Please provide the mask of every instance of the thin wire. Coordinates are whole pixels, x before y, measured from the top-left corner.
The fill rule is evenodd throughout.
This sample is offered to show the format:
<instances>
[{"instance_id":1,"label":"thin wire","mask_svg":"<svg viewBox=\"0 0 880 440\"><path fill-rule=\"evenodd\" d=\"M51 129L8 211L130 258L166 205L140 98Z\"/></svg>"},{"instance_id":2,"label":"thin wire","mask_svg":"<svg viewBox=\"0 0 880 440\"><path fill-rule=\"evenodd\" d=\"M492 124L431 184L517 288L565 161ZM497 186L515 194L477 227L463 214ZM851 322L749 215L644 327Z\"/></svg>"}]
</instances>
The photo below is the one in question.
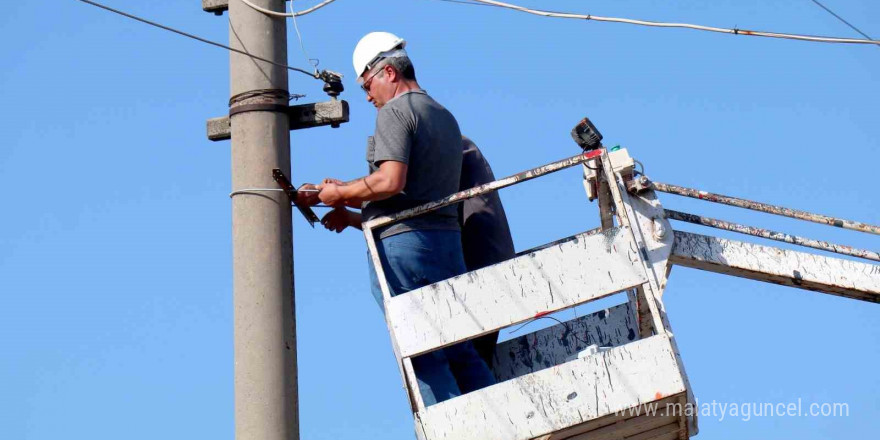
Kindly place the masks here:
<instances>
[{"instance_id":1,"label":"thin wire","mask_svg":"<svg viewBox=\"0 0 880 440\"><path fill-rule=\"evenodd\" d=\"M466 5L475 6L492 7L505 8L505 6L498 5L494 4L480 3L476 3L477 0L463 1L465 0L435 0L438 1L445 2L462 4ZM544 12L561 13L563 12L544 10Z\"/></svg>"},{"instance_id":2,"label":"thin wire","mask_svg":"<svg viewBox=\"0 0 880 440\"><path fill-rule=\"evenodd\" d=\"M266 62L276 66L285 68L292 71L300 72L314 78L320 78L317 74L299 68L293 67L251 54L241 50L237 49L209 40L157 23L129 14L89 0L78 0L84 3L124 16L149 25L181 35L204 43L218 47L247 56L251 58Z\"/></svg>"},{"instance_id":3,"label":"thin wire","mask_svg":"<svg viewBox=\"0 0 880 440\"><path fill-rule=\"evenodd\" d=\"M639 161L638 160L634 160L634 163L640 165L641 169L640 171L635 171L641 175L645 175L645 168L643 164Z\"/></svg>"},{"instance_id":4,"label":"thin wire","mask_svg":"<svg viewBox=\"0 0 880 440\"><path fill-rule=\"evenodd\" d=\"M237 190L230 193L229 196L231 198L238 195L249 194L261 192L283 192L283 189L275 188L244 188L246 189ZM332 206L321 203L310 206L312 207L327 208L335 208ZM311 190L301 190L307 192L311 192Z\"/></svg>"},{"instance_id":5,"label":"thin wire","mask_svg":"<svg viewBox=\"0 0 880 440\"><path fill-rule=\"evenodd\" d=\"M336 0L326 0L319 4L305 10L298 12L294 12L286 13L269 10L256 5L247 0L241 0L241 2L258 11L263 13L267 15L278 17L293 17L305 15L323 7Z\"/></svg>"},{"instance_id":6,"label":"thin wire","mask_svg":"<svg viewBox=\"0 0 880 440\"><path fill-rule=\"evenodd\" d=\"M318 70L317 68L320 62L318 59L314 59L310 58L305 47L300 31L299 32L297 21L295 13L292 17L293 22L295 31L302 51L308 63L313 66L317 75ZM289 9L292 15L293 13L293 0L290 0L289 5Z\"/></svg>"},{"instance_id":7,"label":"thin wire","mask_svg":"<svg viewBox=\"0 0 880 440\"><path fill-rule=\"evenodd\" d=\"M237 195L253 193L262 192L283 192L283 189L275 188L247 188L245 189L237 190L230 193L229 196L231 198Z\"/></svg>"},{"instance_id":8,"label":"thin wire","mask_svg":"<svg viewBox=\"0 0 880 440\"><path fill-rule=\"evenodd\" d=\"M531 14L548 17L578 19L622 23L654 27L675 28L681 28L729 34L788 39L803 41L834 43L865 44L871 44L880 46L880 41L871 39L867 40L794 34L747 30L735 28L730 29L683 23L657 22L633 19L597 16L588 14L581 14L554 12L527 8L520 6L492 0L471 0L478 3L506 8Z\"/></svg>"},{"instance_id":9,"label":"thin wire","mask_svg":"<svg viewBox=\"0 0 880 440\"><path fill-rule=\"evenodd\" d=\"M478 3L468 2L470 1L456 0L437 0L440 1L452 3L456 3L469 5L476 6L497 7L501 7L497 5L494 5Z\"/></svg>"},{"instance_id":10,"label":"thin wire","mask_svg":"<svg viewBox=\"0 0 880 440\"><path fill-rule=\"evenodd\" d=\"M558 319L554 317L548 316L543 316L534 318L524 323L515 329L509 332L510 335L518 331L527 325L536 321L539 319L551 319L564 326L566 330L566 332L571 334L581 343L589 345L589 343L578 337L576 333L572 331L567 322L563 322Z\"/></svg>"},{"instance_id":11,"label":"thin wire","mask_svg":"<svg viewBox=\"0 0 880 440\"><path fill-rule=\"evenodd\" d=\"M811 0L811 1L842 22L863 36L868 39L873 39L865 33L860 30L824 5L816 0Z\"/></svg>"},{"instance_id":12,"label":"thin wire","mask_svg":"<svg viewBox=\"0 0 880 440\"><path fill-rule=\"evenodd\" d=\"M283 189L267 188L247 188L235 191L234 191L229 194L229 198L240 195L253 195L254 193L265 192L283 192ZM335 207L321 203L313 205L310 207L325 208L335 208Z\"/></svg>"}]
</instances>

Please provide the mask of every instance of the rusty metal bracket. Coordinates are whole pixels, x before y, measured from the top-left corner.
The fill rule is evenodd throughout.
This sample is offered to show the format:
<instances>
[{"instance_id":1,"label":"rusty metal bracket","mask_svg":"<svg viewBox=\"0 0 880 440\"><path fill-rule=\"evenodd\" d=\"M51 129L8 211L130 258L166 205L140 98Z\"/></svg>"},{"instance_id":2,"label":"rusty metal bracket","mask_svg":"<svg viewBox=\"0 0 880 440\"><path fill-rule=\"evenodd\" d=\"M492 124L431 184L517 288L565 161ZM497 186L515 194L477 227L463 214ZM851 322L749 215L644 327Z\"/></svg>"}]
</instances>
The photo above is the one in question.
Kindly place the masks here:
<instances>
[{"instance_id":1,"label":"rusty metal bracket","mask_svg":"<svg viewBox=\"0 0 880 440\"><path fill-rule=\"evenodd\" d=\"M276 168L277 169L273 169L273 178L287 195L292 203L301 213L309 224L314 228L315 223L321 221L310 207L303 205L297 204L298 192L296 188L294 188L290 181L281 170Z\"/></svg>"},{"instance_id":2,"label":"rusty metal bracket","mask_svg":"<svg viewBox=\"0 0 880 440\"><path fill-rule=\"evenodd\" d=\"M633 194L637 194L643 192L647 190L652 189L650 180L646 175L642 175L637 178L632 177L624 182L628 191Z\"/></svg>"}]
</instances>

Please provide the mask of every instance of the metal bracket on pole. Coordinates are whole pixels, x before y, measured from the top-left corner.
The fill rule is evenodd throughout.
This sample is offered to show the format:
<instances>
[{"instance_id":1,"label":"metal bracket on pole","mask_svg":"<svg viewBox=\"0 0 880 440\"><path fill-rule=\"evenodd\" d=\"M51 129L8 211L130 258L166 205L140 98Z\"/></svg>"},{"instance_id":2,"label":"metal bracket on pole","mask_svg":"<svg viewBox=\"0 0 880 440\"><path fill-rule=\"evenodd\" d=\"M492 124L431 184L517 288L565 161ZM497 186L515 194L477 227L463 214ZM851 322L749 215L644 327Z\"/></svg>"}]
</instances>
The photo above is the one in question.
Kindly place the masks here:
<instances>
[{"instance_id":1,"label":"metal bracket on pole","mask_svg":"<svg viewBox=\"0 0 880 440\"><path fill-rule=\"evenodd\" d=\"M329 101L274 108L270 110L286 112L288 116L290 130L303 129L330 125L336 129L342 123L349 122L349 106L346 101L333 99ZM209 140L218 141L231 139L231 120L229 116L207 119L207 136ZM261 109L249 109L244 111L256 111Z\"/></svg>"},{"instance_id":2,"label":"metal bracket on pole","mask_svg":"<svg viewBox=\"0 0 880 440\"><path fill-rule=\"evenodd\" d=\"M319 222L320 220L311 208L297 203L298 193L297 189L293 187L291 183L281 170L276 168L277 169L273 169L273 178L287 195L291 201L291 202L301 213L309 224L314 228L315 223Z\"/></svg>"}]
</instances>

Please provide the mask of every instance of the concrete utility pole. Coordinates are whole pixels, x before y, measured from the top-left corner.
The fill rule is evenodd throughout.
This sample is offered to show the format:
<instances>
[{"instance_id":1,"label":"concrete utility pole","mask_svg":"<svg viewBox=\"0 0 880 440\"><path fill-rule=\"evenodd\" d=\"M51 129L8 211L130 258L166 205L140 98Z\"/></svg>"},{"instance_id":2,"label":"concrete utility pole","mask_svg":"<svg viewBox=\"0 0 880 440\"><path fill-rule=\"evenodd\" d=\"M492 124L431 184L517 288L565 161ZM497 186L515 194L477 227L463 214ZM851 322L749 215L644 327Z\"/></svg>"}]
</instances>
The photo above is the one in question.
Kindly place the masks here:
<instances>
[{"instance_id":1,"label":"concrete utility pole","mask_svg":"<svg viewBox=\"0 0 880 440\"><path fill-rule=\"evenodd\" d=\"M232 201L234 336L235 440L290 440L299 438L296 342L295 329L291 210L289 198L283 192L257 192L236 195ZM277 188L271 169L278 168L290 177L290 151L288 107L288 70L232 51L230 57L230 75L231 85L230 116L232 147L232 190L251 188ZM229 1L228 6L230 29L230 46L283 65L287 64L286 20L270 17L251 8L239 1ZM285 0L250 0L256 5L275 11L285 11Z\"/></svg>"},{"instance_id":2,"label":"concrete utility pole","mask_svg":"<svg viewBox=\"0 0 880 440\"><path fill-rule=\"evenodd\" d=\"M330 97L329 101L289 106L286 28L286 19L268 16L237 0L202 0L202 10L219 15L229 12L230 47L250 55L230 52L230 71L231 93L228 115L207 120L207 138L213 141L232 140L232 178L234 345L235 440L299 440L297 370L292 244L291 202L296 192L265 191L290 187L288 179L291 174L289 130L324 126L337 127L349 121L349 103L336 98L343 90L340 75L326 70L313 75L325 83L323 89ZM285 11L285 0L249 0L256 5L271 11ZM315 214L307 207L298 206L308 221L314 222ZM284 180L274 181L273 169L282 170Z\"/></svg>"}]
</instances>

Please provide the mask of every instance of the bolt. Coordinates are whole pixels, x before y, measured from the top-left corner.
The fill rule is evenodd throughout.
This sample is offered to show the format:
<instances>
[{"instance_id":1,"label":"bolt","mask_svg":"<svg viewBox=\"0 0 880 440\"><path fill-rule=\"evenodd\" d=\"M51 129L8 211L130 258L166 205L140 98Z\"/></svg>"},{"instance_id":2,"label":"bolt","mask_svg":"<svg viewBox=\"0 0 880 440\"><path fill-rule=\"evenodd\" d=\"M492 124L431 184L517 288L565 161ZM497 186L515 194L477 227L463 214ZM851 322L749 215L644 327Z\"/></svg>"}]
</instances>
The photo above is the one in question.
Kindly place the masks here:
<instances>
[{"instance_id":1,"label":"bolt","mask_svg":"<svg viewBox=\"0 0 880 440\"><path fill-rule=\"evenodd\" d=\"M658 241L662 241L667 235L668 231L665 223L660 219L656 217L652 219L653 227L653 234L654 238Z\"/></svg>"},{"instance_id":2,"label":"bolt","mask_svg":"<svg viewBox=\"0 0 880 440\"><path fill-rule=\"evenodd\" d=\"M639 183L644 186L646 186L650 183L648 178L644 175L643 175L639 177Z\"/></svg>"}]
</instances>

